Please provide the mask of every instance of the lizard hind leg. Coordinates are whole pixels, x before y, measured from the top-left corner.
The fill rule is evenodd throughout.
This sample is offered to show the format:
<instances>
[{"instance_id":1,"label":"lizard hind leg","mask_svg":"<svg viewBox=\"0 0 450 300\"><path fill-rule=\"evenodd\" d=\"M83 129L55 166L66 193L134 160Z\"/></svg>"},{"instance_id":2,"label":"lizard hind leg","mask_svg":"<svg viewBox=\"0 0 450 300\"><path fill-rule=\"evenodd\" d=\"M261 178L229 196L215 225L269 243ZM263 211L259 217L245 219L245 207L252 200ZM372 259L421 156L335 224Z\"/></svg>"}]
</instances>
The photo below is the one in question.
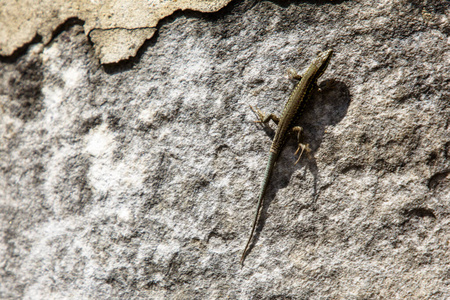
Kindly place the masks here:
<instances>
[{"instance_id":1,"label":"lizard hind leg","mask_svg":"<svg viewBox=\"0 0 450 300\"><path fill-rule=\"evenodd\" d=\"M301 151L298 158L294 164L297 164L299 161L304 151L305 151L309 154L311 151L311 149L309 144L305 144L300 142L302 133L303 132L303 128L299 126L296 126L292 128L292 132L297 132L298 146L298 147L294 155L297 155L300 150L302 150Z\"/></svg>"},{"instance_id":2,"label":"lizard hind leg","mask_svg":"<svg viewBox=\"0 0 450 300\"><path fill-rule=\"evenodd\" d=\"M276 124L278 125L279 121L279 117L274 114L265 114L262 112L256 107L256 109L249 105L252 110L257 116L259 120L255 121L257 123L267 123L271 120Z\"/></svg>"}]
</instances>

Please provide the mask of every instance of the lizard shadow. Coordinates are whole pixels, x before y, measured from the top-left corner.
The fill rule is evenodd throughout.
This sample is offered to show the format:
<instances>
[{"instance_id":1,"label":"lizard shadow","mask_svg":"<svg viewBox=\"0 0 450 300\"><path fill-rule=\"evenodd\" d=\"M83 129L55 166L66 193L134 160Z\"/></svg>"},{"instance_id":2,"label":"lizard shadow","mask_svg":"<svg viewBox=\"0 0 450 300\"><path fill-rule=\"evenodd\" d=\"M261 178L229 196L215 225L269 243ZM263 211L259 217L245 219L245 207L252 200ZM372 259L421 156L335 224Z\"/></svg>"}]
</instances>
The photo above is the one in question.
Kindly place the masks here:
<instances>
[{"instance_id":1,"label":"lizard shadow","mask_svg":"<svg viewBox=\"0 0 450 300\"><path fill-rule=\"evenodd\" d=\"M290 136L278 160L273 173L272 179L268 187L262 208L260 218L257 224L253 240L248 249L249 254L259 239L260 234L266 222L268 209L271 203L274 199L279 189L286 187L289 183L292 176L296 169L305 167L305 172L310 171L313 177L313 184L312 201L298 206L299 210L292 215L296 216L300 210L309 208L315 210L316 201L318 194L319 171L314 153L319 149L326 132L326 127L338 124L345 116L351 101L351 96L348 88L345 83L329 79L324 81L319 85L321 92L314 93L297 124L303 128L302 142L310 145L311 151L308 156L304 154L298 165L293 165L297 158L293 155L298 145L296 136ZM274 134L274 130L268 126L263 126L264 131L273 139Z\"/></svg>"}]
</instances>

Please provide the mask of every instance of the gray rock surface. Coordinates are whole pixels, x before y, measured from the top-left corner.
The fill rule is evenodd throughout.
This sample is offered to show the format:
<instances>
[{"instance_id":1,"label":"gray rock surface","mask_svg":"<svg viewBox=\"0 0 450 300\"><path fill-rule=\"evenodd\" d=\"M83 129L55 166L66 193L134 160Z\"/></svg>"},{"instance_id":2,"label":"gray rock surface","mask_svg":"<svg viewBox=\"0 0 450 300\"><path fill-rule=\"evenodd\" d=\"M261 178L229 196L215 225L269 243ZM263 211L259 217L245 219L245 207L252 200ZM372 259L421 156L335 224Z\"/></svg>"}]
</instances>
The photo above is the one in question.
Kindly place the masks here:
<instances>
[{"instance_id":1,"label":"gray rock surface","mask_svg":"<svg viewBox=\"0 0 450 300\"><path fill-rule=\"evenodd\" d=\"M186 11L165 20L155 37L138 53L138 58L121 64L101 66L95 58L94 50L78 24L61 31L49 45L32 44L22 56L0 61L0 299L435 299L450 298L450 132L450 72L449 5L447 1L422 2L391 1L251 2L237 2L210 16ZM324 91L315 96L300 122L305 128L304 140L312 145L313 156L295 165L295 140L288 142L280 158L266 198L263 218L253 247L242 269L238 262L249 233L273 131L256 124L247 104L257 105L262 111L280 112L293 86L286 76L287 68L305 69L317 51L329 48L336 50L330 65L320 82Z\"/></svg>"}]
</instances>

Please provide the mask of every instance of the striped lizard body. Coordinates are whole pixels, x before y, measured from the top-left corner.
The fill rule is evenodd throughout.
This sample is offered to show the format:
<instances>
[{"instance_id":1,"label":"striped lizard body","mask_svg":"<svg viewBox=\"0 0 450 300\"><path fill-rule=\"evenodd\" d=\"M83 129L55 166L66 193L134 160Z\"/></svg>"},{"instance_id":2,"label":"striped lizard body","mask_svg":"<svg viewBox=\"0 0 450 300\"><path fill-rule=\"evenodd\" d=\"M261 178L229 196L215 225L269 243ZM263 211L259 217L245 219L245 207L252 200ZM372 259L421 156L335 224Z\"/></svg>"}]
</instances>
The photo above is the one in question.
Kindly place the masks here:
<instances>
[{"instance_id":1,"label":"striped lizard body","mask_svg":"<svg viewBox=\"0 0 450 300\"><path fill-rule=\"evenodd\" d=\"M309 145L300 143L300 137L303 130L300 126L294 126L304 109L313 92L317 89L317 79L325 72L334 50L330 49L329 50L319 53L302 76L293 73L293 78L300 80L292 92L284 108L280 118L273 114L266 115L257 109L251 109L259 116L259 123L266 123L272 120L278 125L271 147L263 181L259 195L257 207L250 235L240 261L242 266L250 246L261 212L264 196L272 174L275 165L278 157L284 145L289 132L296 132L299 140L299 146L295 154L297 154L301 148L301 152L296 164L299 160L304 150L310 151Z\"/></svg>"}]
</instances>

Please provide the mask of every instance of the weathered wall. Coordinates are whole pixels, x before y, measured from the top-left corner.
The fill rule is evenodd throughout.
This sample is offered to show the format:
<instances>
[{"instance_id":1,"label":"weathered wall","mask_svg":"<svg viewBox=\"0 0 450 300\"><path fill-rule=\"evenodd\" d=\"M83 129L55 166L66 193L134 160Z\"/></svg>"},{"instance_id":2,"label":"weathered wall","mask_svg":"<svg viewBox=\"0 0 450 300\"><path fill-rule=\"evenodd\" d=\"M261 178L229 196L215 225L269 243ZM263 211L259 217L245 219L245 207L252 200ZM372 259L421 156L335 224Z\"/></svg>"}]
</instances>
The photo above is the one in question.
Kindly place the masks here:
<instances>
[{"instance_id":1,"label":"weathered wall","mask_svg":"<svg viewBox=\"0 0 450 300\"><path fill-rule=\"evenodd\" d=\"M450 188L450 130L450 72L449 7L446 1L425 5L417 1L386 1L379 5L371 1L248 2L239 0L218 13L204 15L192 12L179 13L163 22L158 32L133 61L102 67L80 24L65 28L46 45L32 44L18 59L2 59L0 66L0 299L219 299L450 299ZM267 194L263 217L256 240L243 268L238 263L249 232L273 132L258 125L247 104L256 105L263 111L279 113L293 86L285 74L288 68L304 69L318 51L333 47L335 54L320 83L324 90L313 98L300 123L305 127L305 141L311 144L314 156L295 165L295 140L288 143L280 158Z\"/></svg>"}]
</instances>

